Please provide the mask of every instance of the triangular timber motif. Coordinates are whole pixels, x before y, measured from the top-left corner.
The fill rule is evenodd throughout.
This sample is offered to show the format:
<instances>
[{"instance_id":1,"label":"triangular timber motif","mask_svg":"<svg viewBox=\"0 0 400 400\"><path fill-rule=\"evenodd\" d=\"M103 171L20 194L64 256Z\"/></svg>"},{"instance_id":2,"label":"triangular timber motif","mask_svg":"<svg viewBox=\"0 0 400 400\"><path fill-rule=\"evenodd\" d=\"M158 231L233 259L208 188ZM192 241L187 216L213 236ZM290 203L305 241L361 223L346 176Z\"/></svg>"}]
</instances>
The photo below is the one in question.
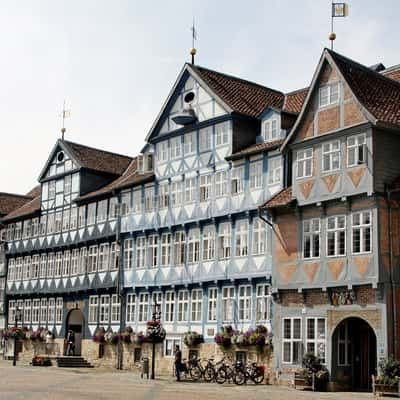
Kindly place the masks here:
<instances>
[{"instance_id":1,"label":"triangular timber motif","mask_svg":"<svg viewBox=\"0 0 400 400\"><path fill-rule=\"evenodd\" d=\"M305 264L303 267L308 278L310 282L313 282L317 271L320 265L319 263L307 263L309 264Z\"/></svg>"},{"instance_id":2,"label":"triangular timber motif","mask_svg":"<svg viewBox=\"0 0 400 400\"><path fill-rule=\"evenodd\" d=\"M358 186L363 176L365 171L365 167L361 167L354 169L347 172L352 182L355 187L359 187Z\"/></svg>"},{"instance_id":3,"label":"triangular timber motif","mask_svg":"<svg viewBox=\"0 0 400 400\"><path fill-rule=\"evenodd\" d=\"M338 280L339 277L343 269L344 263L344 261L342 260L334 260L336 261L331 261L327 263L332 275L333 280Z\"/></svg>"},{"instance_id":4,"label":"triangular timber motif","mask_svg":"<svg viewBox=\"0 0 400 400\"><path fill-rule=\"evenodd\" d=\"M309 180L299 184L299 186L301 191L305 199L307 199L309 196L314 185L314 180Z\"/></svg>"},{"instance_id":5,"label":"triangular timber motif","mask_svg":"<svg viewBox=\"0 0 400 400\"><path fill-rule=\"evenodd\" d=\"M331 193L333 190L339 177L339 174L335 174L333 175L324 176L323 179L323 180L329 192Z\"/></svg>"},{"instance_id":6,"label":"triangular timber motif","mask_svg":"<svg viewBox=\"0 0 400 400\"><path fill-rule=\"evenodd\" d=\"M297 269L297 266L292 264L290 265L281 265L276 267L284 283L289 283L291 280L293 276L293 275Z\"/></svg>"},{"instance_id":7,"label":"triangular timber motif","mask_svg":"<svg viewBox=\"0 0 400 400\"><path fill-rule=\"evenodd\" d=\"M370 264L371 258L369 257L361 257L363 258L358 258L354 259L354 263L361 277L365 277L364 276Z\"/></svg>"}]
</instances>

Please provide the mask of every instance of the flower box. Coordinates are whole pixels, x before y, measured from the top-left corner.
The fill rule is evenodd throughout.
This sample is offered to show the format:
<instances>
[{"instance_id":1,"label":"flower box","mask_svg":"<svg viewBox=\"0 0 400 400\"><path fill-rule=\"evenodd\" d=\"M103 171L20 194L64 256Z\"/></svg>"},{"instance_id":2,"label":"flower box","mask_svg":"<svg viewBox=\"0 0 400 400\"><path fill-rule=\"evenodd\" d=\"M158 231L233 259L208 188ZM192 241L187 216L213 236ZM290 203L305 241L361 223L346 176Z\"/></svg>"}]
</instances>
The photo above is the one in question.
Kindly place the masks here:
<instances>
[{"instance_id":1,"label":"flower box","mask_svg":"<svg viewBox=\"0 0 400 400\"><path fill-rule=\"evenodd\" d=\"M374 395L396 395L400 398L400 378L397 379L397 383L391 384L384 383L380 383L375 376L372 376L372 390Z\"/></svg>"},{"instance_id":2,"label":"flower box","mask_svg":"<svg viewBox=\"0 0 400 400\"><path fill-rule=\"evenodd\" d=\"M311 379L307 378L305 378L303 374L295 371L294 376L294 388L297 389L299 388L304 389L309 389L313 391L315 391L315 374L311 374Z\"/></svg>"}]
</instances>

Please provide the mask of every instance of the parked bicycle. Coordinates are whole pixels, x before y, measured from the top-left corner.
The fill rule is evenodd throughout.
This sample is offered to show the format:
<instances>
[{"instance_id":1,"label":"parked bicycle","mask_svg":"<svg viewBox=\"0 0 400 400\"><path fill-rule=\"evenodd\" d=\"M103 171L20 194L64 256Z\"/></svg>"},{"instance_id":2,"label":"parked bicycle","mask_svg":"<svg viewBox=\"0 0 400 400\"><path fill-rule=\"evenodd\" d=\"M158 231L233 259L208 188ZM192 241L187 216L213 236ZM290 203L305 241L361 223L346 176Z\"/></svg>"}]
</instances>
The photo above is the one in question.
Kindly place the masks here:
<instances>
[{"instance_id":1,"label":"parked bicycle","mask_svg":"<svg viewBox=\"0 0 400 400\"><path fill-rule=\"evenodd\" d=\"M189 366L188 368L190 376L193 381L197 381L203 378L207 382L212 382L215 378L215 372L211 358L210 360L203 359L203 361L207 361L207 365L203 366L200 359L196 358L192 358L189 362Z\"/></svg>"},{"instance_id":2,"label":"parked bicycle","mask_svg":"<svg viewBox=\"0 0 400 400\"><path fill-rule=\"evenodd\" d=\"M234 382L238 385L242 385L250 379L256 384L262 383L264 379L265 370L264 366L258 366L257 363L248 363L244 366L242 362L237 362L233 378Z\"/></svg>"},{"instance_id":3,"label":"parked bicycle","mask_svg":"<svg viewBox=\"0 0 400 400\"><path fill-rule=\"evenodd\" d=\"M221 366L216 370L215 379L217 383L222 384L228 381L229 382L233 380L234 370L226 361L225 357L217 364L221 364Z\"/></svg>"}]
</instances>

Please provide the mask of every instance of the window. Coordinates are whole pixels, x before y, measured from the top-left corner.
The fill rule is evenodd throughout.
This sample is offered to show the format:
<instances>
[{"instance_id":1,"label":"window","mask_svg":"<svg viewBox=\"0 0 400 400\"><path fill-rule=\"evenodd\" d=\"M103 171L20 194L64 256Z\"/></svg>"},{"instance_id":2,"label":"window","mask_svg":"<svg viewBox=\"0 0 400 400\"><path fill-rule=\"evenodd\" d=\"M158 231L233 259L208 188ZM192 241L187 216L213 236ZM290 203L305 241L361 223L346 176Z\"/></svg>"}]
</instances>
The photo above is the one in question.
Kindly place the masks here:
<instances>
[{"instance_id":1,"label":"window","mask_svg":"<svg viewBox=\"0 0 400 400\"><path fill-rule=\"evenodd\" d=\"M146 239L143 235L142 237L137 237L136 242L136 267L139 268L143 268L145 267L146 259Z\"/></svg>"},{"instance_id":2,"label":"window","mask_svg":"<svg viewBox=\"0 0 400 400\"><path fill-rule=\"evenodd\" d=\"M48 213L47 219L48 217L47 226L47 234L51 234L54 233L55 229L55 214L53 213L49 214Z\"/></svg>"},{"instance_id":3,"label":"window","mask_svg":"<svg viewBox=\"0 0 400 400\"><path fill-rule=\"evenodd\" d=\"M25 239L29 238L30 237L31 227L31 220L27 220L23 222L23 227L22 238Z\"/></svg>"},{"instance_id":4,"label":"window","mask_svg":"<svg viewBox=\"0 0 400 400\"><path fill-rule=\"evenodd\" d=\"M165 233L167 234L162 234L161 241L161 265L164 266L169 266L171 263L171 234L169 233Z\"/></svg>"},{"instance_id":5,"label":"window","mask_svg":"<svg viewBox=\"0 0 400 400\"><path fill-rule=\"evenodd\" d=\"M188 203L194 202L196 201L197 189L196 178L194 177L192 178L186 178L185 183L185 202Z\"/></svg>"},{"instance_id":6,"label":"window","mask_svg":"<svg viewBox=\"0 0 400 400\"><path fill-rule=\"evenodd\" d=\"M235 245L236 253L235 253L237 257L247 256L248 254L248 221L242 220L236 222L236 228L235 237L236 241Z\"/></svg>"},{"instance_id":7,"label":"window","mask_svg":"<svg viewBox=\"0 0 400 400\"><path fill-rule=\"evenodd\" d=\"M301 318L283 318L283 363L296 364L300 364L302 355L302 349L301 322Z\"/></svg>"},{"instance_id":8,"label":"window","mask_svg":"<svg viewBox=\"0 0 400 400\"><path fill-rule=\"evenodd\" d=\"M271 320L271 306L272 302L268 290L268 285L257 285L256 290L256 321L267 321Z\"/></svg>"},{"instance_id":9,"label":"window","mask_svg":"<svg viewBox=\"0 0 400 400\"><path fill-rule=\"evenodd\" d=\"M200 176L200 202L210 201L212 194L212 176L210 175L204 175Z\"/></svg>"},{"instance_id":10,"label":"window","mask_svg":"<svg viewBox=\"0 0 400 400\"><path fill-rule=\"evenodd\" d=\"M231 194L234 195L242 193L244 190L244 177L245 169L244 165L242 165L236 167L232 169L231 188Z\"/></svg>"},{"instance_id":11,"label":"window","mask_svg":"<svg viewBox=\"0 0 400 400\"><path fill-rule=\"evenodd\" d=\"M71 193L71 189L72 179L71 175L66 175L64 178L64 194L69 194Z\"/></svg>"},{"instance_id":12,"label":"window","mask_svg":"<svg viewBox=\"0 0 400 400\"><path fill-rule=\"evenodd\" d=\"M62 230L64 231L68 231L70 226L70 209L66 209L63 211L62 224Z\"/></svg>"},{"instance_id":13,"label":"window","mask_svg":"<svg viewBox=\"0 0 400 400\"><path fill-rule=\"evenodd\" d=\"M210 261L214 259L215 251L215 229L212 227L205 227L203 233L203 241L202 239L203 247L203 261Z\"/></svg>"},{"instance_id":14,"label":"window","mask_svg":"<svg viewBox=\"0 0 400 400\"><path fill-rule=\"evenodd\" d=\"M55 277L61 277L62 275L63 254L62 252L58 252L56 253L55 268Z\"/></svg>"},{"instance_id":15,"label":"window","mask_svg":"<svg viewBox=\"0 0 400 400\"><path fill-rule=\"evenodd\" d=\"M21 257L20 257L16 259L16 280L19 281L22 279L23 262L23 258Z\"/></svg>"},{"instance_id":16,"label":"window","mask_svg":"<svg viewBox=\"0 0 400 400\"><path fill-rule=\"evenodd\" d=\"M278 129L278 120L276 119L271 119L263 121L263 130L262 134L265 140L267 141L271 141L276 139L280 137L280 133Z\"/></svg>"},{"instance_id":17,"label":"window","mask_svg":"<svg viewBox=\"0 0 400 400\"><path fill-rule=\"evenodd\" d=\"M252 293L252 289L251 285L247 285L243 286L239 286L238 291L238 300L239 306L238 304L239 320L242 321L250 321L251 319L251 315Z\"/></svg>"},{"instance_id":18,"label":"window","mask_svg":"<svg viewBox=\"0 0 400 400\"><path fill-rule=\"evenodd\" d=\"M61 324L63 321L63 299L61 298L57 298L56 301L56 322L57 324Z\"/></svg>"},{"instance_id":19,"label":"window","mask_svg":"<svg viewBox=\"0 0 400 400\"><path fill-rule=\"evenodd\" d=\"M199 148L200 152L203 152L211 150L212 146L212 127L208 127L206 128L200 129L199 134Z\"/></svg>"},{"instance_id":20,"label":"window","mask_svg":"<svg viewBox=\"0 0 400 400\"><path fill-rule=\"evenodd\" d=\"M312 218L314 219L303 220L303 258L306 259L315 258L320 256L320 218Z\"/></svg>"},{"instance_id":21,"label":"window","mask_svg":"<svg viewBox=\"0 0 400 400\"><path fill-rule=\"evenodd\" d=\"M19 240L21 239L22 229L22 222L17 222L15 225L14 238L15 240Z\"/></svg>"},{"instance_id":22,"label":"window","mask_svg":"<svg viewBox=\"0 0 400 400\"><path fill-rule=\"evenodd\" d=\"M79 259L79 249L73 249L71 253L71 275L75 275L78 273Z\"/></svg>"},{"instance_id":23,"label":"window","mask_svg":"<svg viewBox=\"0 0 400 400\"><path fill-rule=\"evenodd\" d=\"M96 219L96 203L92 203L88 205L87 221L87 225L91 225L95 223Z\"/></svg>"},{"instance_id":24,"label":"window","mask_svg":"<svg viewBox=\"0 0 400 400\"><path fill-rule=\"evenodd\" d=\"M261 160L254 162L250 163L250 188L253 189L257 189L262 187L262 178L263 174L262 173L262 169L263 165L262 164L262 160Z\"/></svg>"},{"instance_id":25,"label":"window","mask_svg":"<svg viewBox=\"0 0 400 400\"><path fill-rule=\"evenodd\" d=\"M108 270L109 260L109 244L107 243L102 243L99 247L98 266L98 271L106 271ZM90 248L89 250L89 255L90 253Z\"/></svg>"},{"instance_id":26,"label":"window","mask_svg":"<svg viewBox=\"0 0 400 400\"><path fill-rule=\"evenodd\" d=\"M89 246L88 257L88 266L87 271L88 273L92 273L97 271L98 253L98 246L91 246L90 248Z\"/></svg>"},{"instance_id":27,"label":"window","mask_svg":"<svg viewBox=\"0 0 400 400\"><path fill-rule=\"evenodd\" d=\"M133 201L132 202L132 207L133 213L138 214L142 212L142 194L141 189L137 189L139 190L134 190L132 194Z\"/></svg>"},{"instance_id":28,"label":"window","mask_svg":"<svg viewBox=\"0 0 400 400\"><path fill-rule=\"evenodd\" d=\"M357 254L371 252L372 246L372 242L371 228L372 222L371 215L371 211L363 211L352 214L352 250L353 254Z\"/></svg>"},{"instance_id":29,"label":"window","mask_svg":"<svg viewBox=\"0 0 400 400\"><path fill-rule=\"evenodd\" d=\"M78 227L81 228L85 227L86 221L86 206L80 206L78 210Z\"/></svg>"},{"instance_id":30,"label":"window","mask_svg":"<svg viewBox=\"0 0 400 400\"><path fill-rule=\"evenodd\" d=\"M72 206L74 207L71 207L70 216L70 229L73 230L77 228L77 227L78 210L76 206Z\"/></svg>"},{"instance_id":31,"label":"window","mask_svg":"<svg viewBox=\"0 0 400 400\"><path fill-rule=\"evenodd\" d=\"M55 233L57 233L61 232L62 228L62 212L60 211L55 213Z\"/></svg>"},{"instance_id":32,"label":"window","mask_svg":"<svg viewBox=\"0 0 400 400\"><path fill-rule=\"evenodd\" d=\"M341 156L340 149L340 140L322 144L322 160L323 158L322 168L323 172L328 172L335 171L340 169L340 160Z\"/></svg>"},{"instance_id":33,"label":"window","mask_svg":"<svg viewBox=\"0 0 400 400\"><path fill-rule=\"evenodd\" d=\"M319 105L320 107L324 107L328 105L338 103L339 101L339 82L338 82L320 87L319 92Z\"/></svg>"},{"instance_id":34,"label":"window","mask_svg":"<svg viewBox=\"0 0 400 400\"><path fill-rule=\"evenodd\" d=\"M49 298L48 301L48 324L54 324L55 320L55 298Z\"/></svg>"},{"instance_id":35,"label":"window","mask_svg":"<svg viewBox=\"0 0 400 400\"><path fill-rule=\"evenodd\" d=\"M15 323L15 319L16 305L15 300L9 300L8 307L8 322L9 324L13 324Z\"/></svg>"},{"instance_id":36,"label":"window","mask_svg":"<svg viewBox=\"0 0 400 400\"><path fill-rule=\"evenodd\" d=\"M181 149L181 137L174 137L176 138L171 138L170 142L171 158L172 159L176 159L180 157L181 157L182 150Z\"/></svg>"},{"instance_id":37,"label":"window","mask_svg":"<svg viewBox=\"0 0 400 400\"><path fill-rule=\"evenodd\" d=\"M184 149L185 155L187 155L195 153L196 149L196 133L194 132L190 132L192 133L189 133L184 136Z\"/></svg>"},{"instance_id":38,"label":"window","mask_svg":"<svg viewBox=\"0 0 400 400\"><path fill-rule=\"evenodd\" d=\"M50 253L49 255L48 253L47 271L47 276L48 278L52 278L54 275L55 256L55 254L54 253Z\"/></svg>"},{"instance_id":39,"label":"window","mask_svg":"<svg viewBox=\"0 0 400 400\"><path fill-rule=\"evenodd\" d=\"M41 326L45 326L47 323L47 300L46 298L42 298L41 300L40 313L40 320Z\"/></svg>"},{"instance_id":40,"label":"window","mask_svg":"<svg viewBox=\"0 0 400 400\"><path fill-rule=\"evenodd\" d=\"M217 198L226 196L227 194L227 175L226 171L219 171L215 173L215 195Z\"/></svg>"},{"instance_id":41,"label":"window","mask_svg":"<svg viewBox=\"0 0 400 400\"><path fill-rule=\"evenodd\" d=\"M97 213L97 221L98 223L103 222L107 220L107 209L108 207L107 200L103 200L98 202Z\"/></svg>"},{"instance_id":42,"label":"window","mask_svg":"<svg viewBox=\"0 0 400 400\"><path fill-rule=\"evenodd\" d=\"M348 321L343 321L340 325L337 329L338 329L337 337L338 351L338 366L347 366L351 365L351 359L352 361L351 352L351 342L350 338Z\"/></svg>"},{"instance_id":43,"label":"window","mask_svg":"<svg viewBox=\"0 0 400 400\"><path fill-rule=\"evenodd\" d=\"M176 346L178 345L181 349L181 339L179 338L167 338L165 339L164 356L167 357L174 357L175 347Z\"/></svg>"},{"instance_id":44,"label":"window","mask_svg":"<svg viewBox=\"0 0 400 400\"><path fill-rule=\"evenodd\" d=\"M347 139L347 166L350 167L358 166L358 165L366 163L367 157L366 138L366 134L361 134L356 136L352 136Z\"/></svg>"},{"instance_id":45,"label":"window","mask_svg":"<svg viewBox=\"0 0 400 400\"><path fill-rule=\"evenodd\" d=\"M37 279L39 276L39 255L35 255L33 256L32 257L31 275L32 280L33 279Z\"/></svg>"},{"instance_id":46,"label":"window","mask_svg":"<svg viewBox=\"0 0 400 400\"><path fill-rule=\"evenodd\" d=\"M216 288L209 288L208 291L208 321L210 322L214 321L217 321L217 309L218 289Z\"/></svg>"},{"instance_id":47,"label":"window","mask_svg":"<svg viewBox=\"0 0 400 400\"><path fill-rule=\"evenodd\" d=\"M148 238L149 266L150 267L152 268L157 267L158 261L158 236L154 235L150 235Z\"/></svg>"},{"instance_id":48,"label":"window","mask_svg":"<svg viewBox=\"0 0 400 400\"><path fill-rule=\"evenodd\" d=\"M110 296L108 295L103 295L101 296L100 297L100 307L99 318L99 322L102 323L108 324L109 323L110 313Z\"/></svg>"},{"instance_id":49,"label":"window","mask_svg":"<svg viewBox=\"0 0 400 400\"><path fill-rule=\"evenodd\" d=\"M148 317L149 296L149 294L147 293L140 293L139 298L139 311L138 320L139 322L143 322L147 321Z\"/></svg>"},{"instance_id":50,"label":"window","mask_svg":"<svg viewBox=\"0 0 400 400\"><path fill-rule=\"evenodd\" d=\"M85 274L87 271L87 249L88 248L84 247L80 249L79 260L79 273L81 274Z\"/></svg>"},{"instance_id":51,"label":"window","mask_svg":"<svg viewBox=\"0 0 400 400\"><path fill-rule=\"evenodd\" d=\"M110 197L109 210L109 219L116 219L118 216L118 200L116 197L112 197L111 199Z\"/></svg>"},{"instance_id":52,"label":"window","mask_svg":"<svg viewBox=\"0 0 400 400\"><path fill-rule=\"evenodd\" d=\"M146 187L145 189L144 196L145 210L146 212L150 212L154 211L154 187L152 186L150 187Z\"/></svg>"},{"instance_id":53,"label":"window","mask_svg":"<svg viewBox=\"0 0 400 400\"><path fill-rule=\"evenodd\" d=\"M225 322L229 321L233 321L234 317L234 313L235 291L234 287L223 287L222 290L222 320Z\"/></svg>"},{"instance_id":54,"label":"window","mask_svg":"<svg viewBox=\"0 0 400 400\"><path fill-rule=\"evenodd\" d=\"M112 244L111 242L110 253L110 270L118 270L119 268L119 259L120 247L117 242L113 242Z\"/></svg>"},{"instance_id":55,"label":"window","mask_svg":"<svg viewBox=\"0 0 400 400\"><path fill-rule=\"evenodd\" d=\"M111 323L118 323L120 320L120 299L118 295L117 294L113 294L111 297Z\"/></svg>"},{"instance_id":56,"label":"window","mask_svg":"<svg viewBox=\"0 0 400 400\"><path fill-rule=\"evenodd\" d=\"M47 260L47 256L46 254L42 254L40 257L40 264L39 277L41 278L45 278L46 276L46 270Z\"/></svg>"},{"instance_id":57,"label":"window","mask_svg":"<svg viewBox=\"0 0 400 400\"><path fill-rule=\"evenodd\" d=\"M24 303L24 315L23 320L25 325L30 325L31 321L31 301L30 299L26 299Z\"/></svg>"},{"instance_id":58,"label":"window","mask_svg":"<svg viewBox=\"0 0 400 400\"><path fill-rule=\"evenodd\" d=\"M252 241L253 249L252 251L254 255L261 255L265 253L266 249L266 229L265 224L261 219L257 218L253 220L253 239Z\"/></svg>"},{"instance_id":59,"label":"window","mask_svg":"<svg viewBox=\"0 0 400 400\"><path fill-rule=\"evenodd\" d=\"M172 182L171 185L171 197L170 195L171 201L171 206L174 207L180 206L182 203L182 182L178 181L180 182Z\"/></svg>"},{"instance_id":60,"label":"window","mask_svg":"<svg viewBox=\"0 0 400 400\"><path fill-rule=\"evenodd\" d=\"M159 209L163 209L168 207L169 203L169 188L168 183L163 183L158 186L158 203Z\"/></svg>"},{"instance_id":61,"label":"window","mask_svg":"<svg viewBox=\"0 0 400 400\"><path fill-rule=\"evenodd\" d=\"M202 299L203 293L202 289L193 289L191 293L191 320L194 322L201 322L202 320Z\"/></svg>"},{"instance_id":62,"label":"window","mask_svg":"<svg viewBox=\"0 0 400 400\"><path fill-rule=\"evenodd\" d=\"M193 229L189 231L188 238L188 263L198 263L199 261L200 238L200 233L198 229Z\"/></svg>"},{"instance_id":63,"label":"window","mask_svg":"<svg viewBox=\"0 0 400 400\"><path fill-rule=\"evenodd\" d=\"M230 122L228 121L226 122L220 123L216 125L215 125L216 145L217 146L219 146L224 145L229 143L230 129Z\"/></svg>"},{"instance_id":64,"label":"window","mask_svg":"<svg viewBox=\"0 0 400 400\"><path fill-rule=\"evenodd\" d=\"M32 323L34 324L38 324L40 319L40 299L33 299L32 306Z\"/></svg>"},{"instance_id":65,"label":"window","mask_svg":"<svg viewBox=\"0 0 400 400\"><path fill-rule=\"evenodd\" d=\"M175 292L171 291L166 291L165 296L165 321L168 322L173 322L174 320L174 316L175 296Z\"/></svg>"},{"instance_id":66,"label":"window","mask_svg":"<svg viewBox=\"0 0 400 400\"><path fill-rule=\"evenodd\" d=\"M345 255L346 249L346 221L345 216L333 216L327 218L327 256L340 256Z\"/></svg>"},{"instance_id":67,"label":"window","mask_svg":"<svg viewBox=\"0 0 400 400\"><path fill-rule=\"evenodd\" d=\"M175 232L174 241L174 252L175 264L177 265L181 265L185 263L185 233L183 232Z\"/></svg>"},{"instance_id":68,"label":"window","mask_svg":"<svg viewBox=\"0 0 400 400\"><path fill-rule=\"evenodd\" d=\"M166 140L162 142L160 142L157 146L157 157L158 161L162 162L167 161L168 157L168 141Z\"/></svg>"},{"instance_id":69,"label":"window","mask_svg":"<svg viewBox=\"0 0 400 400\"><path fill-rule=\"evenodd\" d=\"M13 281L16 279L15 262L15 259L11 259L9 260L8 269L8 281L12 282Z\"/></svg>"},{"instance_id":70,"label":"window","mask_svg":"<svg viewBox=\"0 0 400 400\"><path fill-rule=\"evenodd\" d=\"M325 333L326 331L326 322L325 318L307 318L306 341L306 352L311 353L320 358L321 361L324 365L326 361L325 357L326 339Z\"/></svg>"},{"instance_id":71,"label":"window","mask_svg":"<svg viewBox=\"0 0 400 400\"><path fill-rule=\"evenodd\" d=\"M33 219L32 220L31 229L31 233L33 237L34 237L38 236L39 232L39 218L35 218Z\"/></svg>"},{"instance_id":72,"label":"window","mask_svg":"<svg viewBox=\"0 0 400 400\"><path fill-rule=\"evenodd\" d=\"M124 269L127 270L128 270L132 269L133 265L133 239L125 239L124 242Z\"/></svg>"},{"instance_id":73,"label":"window","mask_svg":"<svg viewBox=\"0 0 400 400\"><path fill-rule=\"evenodd\" d=\"M70 269L71 255L70 251L65 251L64 254L63 265L63 269L62 276L66 277L70 275Z\"/></svg>"},{"instance_id":74,"label":"window","mask_svg":"<svg viewBox=\"0 0 400 400\"><path fill-rule=\"evenodd\" d=\"M123 192L121 195L121 204L120 206L121 216L125 216L129 214L130 212L131 206L130 208L131 202L131 198L130 200L131 195L130 191L126 192Z\"/></svg>"},{"instance_id":75,"label":"window","mask_svg":"<svg viewBox=\"0 0 400 400\"><path fill-rule=\"evenodd\" d=\"M312 175L312 168L313 150L314 149L310 148L305 150L300 150L297 152L296 159L297 177L298 179L302 178L311 177Z\"/></svg>"},{"instance_id":76,"label":"window","mask_svg":"<svg viewBox=\"0 0 400 400\"><path fill-rule=\"evenodd\" d=\"M271 185L279 184L281 183L282 175L282 158L280 157L275 157L268 160L268 184Z\"/></svg>"},{"instance_id":77,"label":"window","mask_svg":"<svg viewBox=\"0 0 400 400\"><path fill-rule=\"evenodd\" d=\"M222 223L219 228L218 243L218 247L219 259L226 259L230 257L231 245L231 225L228 223Z\"/></svg>"},{"instance_id":78,"label":"window","mask_svg":"<svg viewBox=\"0 0 400 400\"><path fill-rule=\"evenodd\" d=\"M91 324L97 324L99 315L99 297L97 296L89 296L89 310L88 323Z\"/></svg>"},{"instance_id":79,"label":"window","mask_svg":"<svg viewBox=\"0 0 400 400\"><path fill-rule=\"evenodd\" d=\"M152 293L151 298L151 303L153 312L159 312L161 316L162 308L162 292L156 291Z\"/></svg>"},{"instance_id":80,"label":"window","mask_svg":"<svg viewBox=\"0 0 400 400\"><path fill-rule=\"evenodd\" d=\"M131 323L135 322L136 312L136 295L134 294L129 294L127 295L126 306L126 321L127 323Z\"/></svg>"},{"instance_id":81,"label":"window","mask_svg":"<svg viewBox=\"0 0 400 400\"><path fill-rule=\"evenodd\" d=\"M188 290L180 290L178 293L178 304L177 321L180 322L184 322L188 321L189 301L189 294Z\"/></svg>"}]
</instances>

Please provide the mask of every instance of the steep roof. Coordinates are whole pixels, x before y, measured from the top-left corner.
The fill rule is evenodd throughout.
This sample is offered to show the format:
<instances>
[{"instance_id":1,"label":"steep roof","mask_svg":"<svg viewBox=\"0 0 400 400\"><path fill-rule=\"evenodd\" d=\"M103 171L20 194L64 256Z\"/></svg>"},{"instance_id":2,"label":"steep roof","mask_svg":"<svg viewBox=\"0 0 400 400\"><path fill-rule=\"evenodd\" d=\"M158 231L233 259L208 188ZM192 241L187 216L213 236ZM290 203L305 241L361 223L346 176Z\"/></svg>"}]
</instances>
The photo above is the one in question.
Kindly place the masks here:
<instances>
[{"instance_id":1,"label":"steep roof","mask_svg":"<svg viewBox=\"0 0 400 400\"><path fill-rule=\"evenodd\" d=\"M285 112L286 111L294 113L300 113L301 109L306 98L307 94L309 90L309 86L305 88L301 89L285 94L285 100L283 108Z\"/></svg>"},{"instance_id":2,"label":"steep roof","mask_svg":"<svg viewBox=\"0 0 400 400\"><path fill-rule=\"evenodd\" d=\"M20 218L21 217L33 214L35 212L39 211L41 207L41 195L38 195L33 199L27 202L20 207L14 210L9 213L4 217L3 221L9 221Z\"/></svg>"},{"instance_id":3,"label":"steep roof","mask_svg":"<svg viewBox=\"0 0 400 400\"><path fill-rule=\"evenodd\" d=\"M22 195L14 194L10 193L0 192L0 217L6 215L16 209L22 206L26 203L33 199L31 198L33 197L26 195Z\"/></svg>"},{"instance_id":4,"label":"steep roof","mask_svg":"<svg viewBox=\"0 0 400 400\"><path fill-rule=\"evenodd\" d=\"M283 189L275 195L260 207L262 209L271 209L276 208L283 207L288 205L295 200L292 193L292 188L290 185L290 187Z\"/></svg>"},{"instance_id":5,"label":"steep roof","mask_svg":"<svg viewBox=\"0 0 400 400\"><path fill-rule=\"evenodd\" d=\"M264 110L269 106L282 109L285 97L283 93L279 91L242 79L229 75L206 68L200 66L190 65L193 70L198 73L203 80L216 95L230 107L233 111L253 117L259 117Z\"/></svg>"},{"instance_id":6,"label":"steep roof","mask_svg":"<svg viewBox=\"0 0 400 400\"><path fill-rule=\"evenodd\" d=\"M80 144L64 140L60 140L71 153L78 163L84 168L99 172L117 175L121 175L126 169L132 161L132 157L94 148Z\"/></svg>"},{"instance_id":7,"label":"steep roof","mask_svg":"<svg viewBox=\"0 0 400 400\"><path fill-rule=\"evenodd\" d=\"M234 160L247 156L253 155L262 152L273 150L277 148L282 144L284 140L283 139L279 139L277 140L271 141L252 145L241 150L231 155L226 157L226 160Z\"/></svg>"},{"instance_id":8,"label":"steep roof","mask_svg":"<svg viewBox=\"0 0 400 400\"><path fill-rule=\"evenodd\" d=\"M400 81L400 64L394 66L384 69L386 70L381 71L381 74L387 77L388 78L398 81Z\"/></svg>"}]
</instances>

